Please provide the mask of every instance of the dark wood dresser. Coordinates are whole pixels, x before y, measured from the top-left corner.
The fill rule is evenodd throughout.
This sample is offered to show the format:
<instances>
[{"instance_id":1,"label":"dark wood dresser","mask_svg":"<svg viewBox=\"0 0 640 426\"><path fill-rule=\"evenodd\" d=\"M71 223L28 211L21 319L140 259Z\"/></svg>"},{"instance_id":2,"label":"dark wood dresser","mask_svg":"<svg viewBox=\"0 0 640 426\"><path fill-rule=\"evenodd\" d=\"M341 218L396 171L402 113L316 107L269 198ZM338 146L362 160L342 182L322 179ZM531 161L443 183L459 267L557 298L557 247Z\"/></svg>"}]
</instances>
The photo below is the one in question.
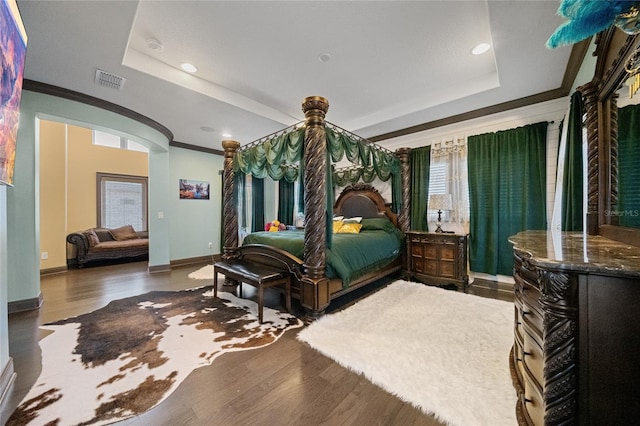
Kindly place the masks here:
<instances>
[{"instance_id":1,"label":"dark wood dresser","mask_svg":"<svg viewBox=\"0 0 640 426\"><path fill-rule=\"evenodd\" d=\"M421 231L408 231L406 235L408 260L405 275L408 279L415 279L428 284L446 284L453 283L461 285L466 293L468 285L467 256L467 235L447 233L433 233Z\"/></svg>"},{"instance_id":2,"label":"dark wood dresser","mask_svg":"<svg viewBox=\"0 0 640 426\"><path fill-rule=\"evenodd\" d=\"M524 231L510 238L514 246L515 309L514 344L510 360L511 373L518 397L516 412L520 425L618 425L637 424L640 409L640 248L624 244L598 236L587 236L581 233L548 233L544 231Z\"/></svg>"}]
</instances>

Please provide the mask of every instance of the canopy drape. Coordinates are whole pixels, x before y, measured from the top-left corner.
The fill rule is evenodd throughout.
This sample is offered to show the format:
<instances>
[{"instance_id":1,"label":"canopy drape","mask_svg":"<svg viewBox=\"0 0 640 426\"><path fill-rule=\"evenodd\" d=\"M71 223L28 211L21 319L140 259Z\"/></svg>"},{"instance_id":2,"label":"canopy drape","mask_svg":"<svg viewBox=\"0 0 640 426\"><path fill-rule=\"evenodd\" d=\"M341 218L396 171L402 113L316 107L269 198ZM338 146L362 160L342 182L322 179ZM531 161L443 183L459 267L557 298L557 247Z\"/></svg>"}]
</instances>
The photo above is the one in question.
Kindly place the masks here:
<instances>
[{"instance_id":1,"label":"canopy drape","mask_svg":"<svg viewBox=\"0 0 640 426\"><path fill-rule=\"evenodd\" d=\"M360 181L370 183L377 178L382 181L392 180L392 209L398 213L401 208L401 165L399 160L393 153L330 124L325 126L328 158L328 164L339 162L345 157L356 166L337 170L327 177L327 184L343 186ZM269 177L276 181L284 179L288 182L303 181L299 178L304 175L302 158L304 154L304 127L295 127L290 131L284 131L271 138L264 138L246 147L235 152L233 164L235 173L250 174L257 178Z\"/></svg>"},{"instance_id":2,"label":"canopy drape","mask_svg":"<svg viewBox=\"0 0 640 426\"><path fill-rule=\"evenodd\" d=\"M277 219L281 222L287 225L292 225L294 222L294 202L295 198L294 193L294 182L289 182L285 179L281 179L278 183L278 208Z\"/></svg>"},{"instance_id":3,"label":"canopy drape","mask_svg":"<svg viewBox=\"0 0 640 426\"><path fill-rule=\"evenodd\" d=\"M299 172L299 164L303 154L304 136L304 128L298 128L287 133L281 134L272 138L259 143L255 143L244 149L239 150L235 152L233 161L234 173L241 172L261 179L268 176L273 180L278 181L283 178L288 182L293 182L297 180Z\"/></svg>"},{"instance_id":4,"label":"canopy drape","mask_svg":"<svg viewBox=\"0 0 640 426\"><path fill-rule=\"evenodd\" d=\"M251 232L263 231L265 226L264 207L264 180L261 178L257 178L253 177L251 185L252 185L252 223Z\"/></svg>"}]
</instances>

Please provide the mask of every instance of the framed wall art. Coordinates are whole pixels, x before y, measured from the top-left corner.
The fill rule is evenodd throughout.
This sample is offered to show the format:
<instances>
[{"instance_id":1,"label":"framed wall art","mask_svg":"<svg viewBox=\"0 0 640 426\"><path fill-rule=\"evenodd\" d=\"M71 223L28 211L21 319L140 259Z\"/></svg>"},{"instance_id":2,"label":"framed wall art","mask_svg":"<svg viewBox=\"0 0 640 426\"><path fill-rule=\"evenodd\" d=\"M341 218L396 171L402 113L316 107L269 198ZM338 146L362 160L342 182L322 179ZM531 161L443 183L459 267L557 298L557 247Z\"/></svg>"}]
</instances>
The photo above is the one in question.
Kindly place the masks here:
<instances>
[{"instance_id":1,"label":"framed wall art","mask_svg":"<svg viewBox=\"0 0 640 426\"><path fill-rule=\"evenodd\" d=\"M0 0L0 62L1 66L0 83L0 183L13 186L17 135L19 123L20 103L22 90L27 41L26 33L15 0Z\"/></svg>"},{"instance_id":2,"label":"framed wall art","mask_svg":"<svg viewBox=\"0 0 640 426\"><path fill-rule=\"evenodd\" d=\"M179 179L179 199L192 199L209 200L210 196L209 194L210 188L209 182L184 179Z\"/></svg>"}]
</instances>

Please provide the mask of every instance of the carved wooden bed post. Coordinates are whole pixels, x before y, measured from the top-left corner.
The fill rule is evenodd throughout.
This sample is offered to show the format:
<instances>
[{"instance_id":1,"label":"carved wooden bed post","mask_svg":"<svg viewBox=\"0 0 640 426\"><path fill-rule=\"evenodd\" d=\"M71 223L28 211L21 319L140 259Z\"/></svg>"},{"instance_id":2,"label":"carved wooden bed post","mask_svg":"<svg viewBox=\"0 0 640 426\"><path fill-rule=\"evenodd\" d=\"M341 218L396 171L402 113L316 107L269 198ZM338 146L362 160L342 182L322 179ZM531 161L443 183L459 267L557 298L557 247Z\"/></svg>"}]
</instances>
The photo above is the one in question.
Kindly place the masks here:
<instances>
[{"instance_id":1,"label":"carved wooden bed post","mask_svg":"<svg viewBox=\"0 0 640 426\"><path fill-rule=\"evenodd\" d=\"M400 159L401 165L402 198L402 207L398 217L399 227L402 232L405 233L410 229L410 189L411 191L410 182L410 163L409 161L411 148L400 148L396 150L396 156Z\"/></svg>"},{"instance_id":2,"label":"carved wooden bed post","mask_svg":"<svg viewBox=\"0 0 640 426\"><path fill-rule=\"evenodd\" d=\"M305 114L306 126L304 143L305 221L304 252L304 277L301 283L301 290L300 301L310 317L318 317L330 303L329 280L325 277L326 255L326 227L327 219L326 210L327 200L326 177L327 164L326 159L326 135L324 127L326 113L329 107L329 103L325 98L317 96L304 98L302 105L302 109Z\"/></svg>"},{"instance_id":3,"label":"carved wooden bed post","mask_svg":"<svg viewBox=\"0 0 640 426\"><path fill-rule=\"evenodd\" d=\"M588 184L587 205L587 232L592 235L598 235L598 212L599 204L598 186L599 180L598 147L599 143L598 130L598 121L597 86L590 82L576 89L582 94L584 105L586 118L584 124L587 130L588 149L587 150L587 180Z\"/></svg>"},{"instance_id":4,"label":"carved wooden bed post","mask_svg":"<svg viewBox=\"0 0 640 426\"><path fill-rule=\"evenodd\" d=\"M222 258L225 260L233 256L238 245L238 218L234 187L233 157L236 151L240 146L239 142L231 140L225 140L221 142L224 150L223 192L224 244ZM237 285L237 281L233 280L225 277L224 286Z\"/></svg>"}]
</instances>

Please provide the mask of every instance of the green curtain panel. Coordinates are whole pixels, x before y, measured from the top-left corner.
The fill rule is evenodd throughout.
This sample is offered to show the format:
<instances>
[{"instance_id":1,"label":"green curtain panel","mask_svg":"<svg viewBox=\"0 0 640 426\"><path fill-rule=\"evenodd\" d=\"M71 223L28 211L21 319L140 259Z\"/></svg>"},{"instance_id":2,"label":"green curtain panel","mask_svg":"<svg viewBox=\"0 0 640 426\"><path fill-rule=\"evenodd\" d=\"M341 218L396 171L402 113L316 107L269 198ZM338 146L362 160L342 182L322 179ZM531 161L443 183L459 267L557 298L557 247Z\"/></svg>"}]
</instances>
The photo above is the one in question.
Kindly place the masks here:
<instances>
[{"instance_id":1,"label":"green curtain panel","mask_svg":"<svg viewBox=\"0 0 640 426\"><path fill-rule=\"evenodd\" d=\"M289 182L283 179L278 182L278 193L279 197L278 202L278 212L277 217L279 221L288 225L292 225L294 217L294 204L295 199L294 192L294 182Z\"/></svg>"},{"instance_id":2,"label":"green curtain panel","mask_svg":"<svg viewBox=\"0 0 640 426\"><path fill-rule=\"evenodd\" d=\"M264 216L264 180L260 178L252 177L252 223L251 232L264 231L265 224L266 224Z\"/></svg>"},{"instance_id":3,"label":"green curtain panel","mask_svg":"<svg viewBox=\"0 0 640 426\"><path fill-rule=\"evenodd\" d=\"M410 164L411 184L410 224L412 230L428 231L427 212L427 208L429 185L430 161L430 156L431 146L427 146L411 150Z\"/></svg>"},{"instance_id":4,"label":"green curtain panel","mask_svg":"<svg viewBox=\"0 0 640 426\"><path fill-rule=\"evenodd\" d=\"M333 208L335 200L334 189L333 175L331 167L329 166L331 158L330 159L330 154L327 150L326 155L326 177L325 175L326 183L326 220L325 227L326 238L325 247L332 248L333 232Z\"/></svg>"},{"instance_id":5,"label":"green curtain panel","mask_svg":"<svg viewBox=\"0 0 640 426\"><path fill-rule=\"evenodd\" d=\"M567 137L563 181L562 204L562 230L569 231L583 231L583 160L582 149L583 125L582 118L584 114L584 107L582 97L579 92L575 92L571 98L570 109L567 126Z\"/></svg>"},{"instance_id":6,"label":"green curtain panel","mask_svg":"<svg viewBox=\"0 0 640 426\"><path fill-rule=\"evenodd\" d=\"M619 109L618 116L618 205L615 211L609 212L618 216L620 226L640 228L640 167L638 163L640 159L640 135L638 131L640 127L640 105L631 105Z\"/></svg>"},{"instance_id":7,"label":"green curtain panel","mask_svg":"<svg viewBox=\"0 0 640 426\"><path fill-rule=\"evenodd\" d=\"M472 271L489 273L495 275L497 271L499 228L499 217L498 212L500 199L499 194L500 174L498 145L496 133L490 133L477 136L469 136L468 141L468 169L470 222L469 251L470 267Z\"/></svg>"},{"instance_id":8,"label":"green curtain panel","mask_svg":"<svg viewBox=\"0 0 640 426\"><path fill-rule=\"evenodd\" d=\"M247 221L246 198L246 175L242 173L234 174L235 184L235 189L234 193L236 198L236 206L240 205L239 206L239 213L240 221L239 226L243 229L247 227Z\"/></svg>"},{"instance_id":9,"label":"green curtain panel","mask_svg":"<svg viewBox=\"0 0 640 426\"><path fill-rule=\"evenodd\" d=\"M512 247L507 238L523 230L546 229L546 145L547 121L510 130L468 137L468 164L470 211L470 236L469 241L471 270L491 274L513 275L513 260Z\"/></svg>"},{"instance_id":10,"label":"green curtain panel","mask_svg":"<svg viewBox=\"0 0 640 426\"><path fill-rule=\"evenodd\" d=\"M301 173L298 180L296 181L296 185L298 185L298 213L304 213L305 211L305 207L304 198L305 190L304 183L303 174Z\"/></svg>"}]
</instances>

